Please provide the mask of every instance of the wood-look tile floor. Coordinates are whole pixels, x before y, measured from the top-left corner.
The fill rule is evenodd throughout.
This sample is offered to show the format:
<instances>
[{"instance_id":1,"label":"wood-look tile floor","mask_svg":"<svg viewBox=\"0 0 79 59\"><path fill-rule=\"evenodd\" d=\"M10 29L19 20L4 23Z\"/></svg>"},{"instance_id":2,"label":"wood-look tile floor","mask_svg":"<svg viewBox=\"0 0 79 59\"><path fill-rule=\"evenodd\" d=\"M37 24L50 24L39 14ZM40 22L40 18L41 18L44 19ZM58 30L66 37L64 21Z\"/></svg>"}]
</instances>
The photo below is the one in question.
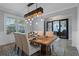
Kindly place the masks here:
<instances>
[{"instance_id":1,"label":"wood-look tile floor","mask_svg":"<svg viewBox=\"0 0 79 59\"><path fill-rule=\"evenodd\" d=\"M19 53L18 55L15 49L15 44L13 42L12 44L4 45L5 46L0 46L0 56L19 56ZM66 48L68 49L67 50L63 56L79 56L77 49L74 47L70 46ZM40 56L40 53L38 52L32 55L33 56ZM52 53L52 56L56 56L58 55L54 53L54 50ZM70 43L69 42L69 44L70 44Z\"/></svg>"}]
</instances>

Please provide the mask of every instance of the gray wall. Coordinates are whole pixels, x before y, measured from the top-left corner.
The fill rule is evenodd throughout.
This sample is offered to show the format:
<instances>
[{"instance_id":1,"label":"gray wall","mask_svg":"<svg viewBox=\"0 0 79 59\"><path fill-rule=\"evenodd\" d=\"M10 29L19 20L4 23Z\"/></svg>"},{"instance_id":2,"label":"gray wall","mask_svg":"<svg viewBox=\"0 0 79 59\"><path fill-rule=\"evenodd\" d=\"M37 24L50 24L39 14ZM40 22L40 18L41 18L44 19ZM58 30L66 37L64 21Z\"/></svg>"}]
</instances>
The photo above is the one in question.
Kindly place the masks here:
<instances>
[{"instance_id":1,"label":"gray wall","mask_svg":"<svg viewBox=\"0 0 79 59\"><path fill-rule=\"evenodd\" d=\"M4 30L4 17L2 12L0 12L0 32L3 32Z\"/></svg>"},{"instance_id":2,"label":"gray wall","mask_svg":"<svg viewBox=\"0 0 79 59\"><path fill-rule=\"evenodd\" d=\"M78 19L77 24L77 37L76 44L77 42L76 46L79 52L79 3L78 5L77 8L78 6L77 11L77 21Z\"/></svg>"}]
</instances>

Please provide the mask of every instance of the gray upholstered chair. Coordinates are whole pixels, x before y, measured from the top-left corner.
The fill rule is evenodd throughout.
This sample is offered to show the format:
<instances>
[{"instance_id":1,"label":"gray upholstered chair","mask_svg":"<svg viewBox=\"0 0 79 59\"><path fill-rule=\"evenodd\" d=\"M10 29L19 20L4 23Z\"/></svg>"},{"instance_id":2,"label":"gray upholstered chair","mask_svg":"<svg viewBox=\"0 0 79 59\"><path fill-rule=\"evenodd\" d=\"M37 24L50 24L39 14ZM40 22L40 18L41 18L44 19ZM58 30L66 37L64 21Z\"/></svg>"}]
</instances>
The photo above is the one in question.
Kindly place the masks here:
<instances>
[{"instance_id":1,"label":"gray upholstered chair","mask_svg":"<svg viewBox=\"0 0 79 59\"><path fill-rule=\"evenodd\" d=\"M15 39L15 41L16 47L20 48L22 51L22 41L19 33L14 33Z\"/></svg>"},{"instance_id":2,"label":"gray upholstered chair","mask_svg":"<svg viewBox=\"0 0 79 59\"><path fill-rule=\"evenodd\" d=\"M18 34L19 38L21 41L20 43L22 43L21 47L22 45L22 51L27 55L31 55L40 50L40 46L37 46L31 45L29 39L25 33L15 33ZM17 46L20 46L17 44L16 42Z\"/></svg>"},{"instance_id":3,"label":"gray upholstered chair","mask_svg":"<svg viewBox=\"0 0 79 59\"><path fill-rule=\"evenodd\" d=\"M51 39L56 39L56 37L53 32L49 31L47 31L45 36L51 37ZM51 55L53 51L52 52L53 46L53 41L50 45L51 51Z\"/></svg>"},{"instance_id":4,"label":"gray upholstered chair","mask_svg":"<svg viewBox=\"0 0 79 59\"><path fill-rule=\"evenodd\" d=\"M63 56L65 52L66 46L66 41L63 39L58 38L54 41L53 45L55 54L59 56Z\"/></svg>"}]
</instances>

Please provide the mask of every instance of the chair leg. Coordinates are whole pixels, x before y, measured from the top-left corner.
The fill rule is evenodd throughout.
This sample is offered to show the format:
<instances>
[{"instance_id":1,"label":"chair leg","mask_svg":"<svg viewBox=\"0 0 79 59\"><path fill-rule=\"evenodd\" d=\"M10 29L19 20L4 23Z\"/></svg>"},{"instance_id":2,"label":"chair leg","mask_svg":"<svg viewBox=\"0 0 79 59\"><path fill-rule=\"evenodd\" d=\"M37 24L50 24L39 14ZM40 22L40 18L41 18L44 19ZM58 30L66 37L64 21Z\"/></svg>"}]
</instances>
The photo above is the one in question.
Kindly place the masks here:
<instances>
[{"instance_id":1,"label":"chair leg","mask_svg":"<svg viewBox=\"0 0 79 59\"><path fill-rule=\"evenodd\" d=\"M51 54L52 56L54 52L57 57L57 54L55 53L53 45L51 45Z\"/></svg>"},{"instance_id":2,"label":"chair leg","mask_svg":"<svg viewBox=\"0 0 79 59\"><path fill-rule=\"evenodd\" d=\"M13 48L13 51L17 51L17 47L16 44Z\"/></svg>"},{"instance_id":3,"label":"chair leg","mask_svg":"<svg viewBox=\"0 0 79 59\"><path fill-rule=\"evenodd\" d=\"M23 52L21 49L21 54L20 54L22 57Z\"/></svg>"},{"instance_id":4,"label":"chair leg","mask_svg":"<svg viewBox=\"0 0 79 59\"><path fill-rule=\"evenodd\" d=\"M40 57L41 55L41 50L39 51L40 53Z\"/></svg>"},{"instance_id":5,"label":"chair leg","mask_svg":"<svg viewBox=\"0 0 79 59\"><path fill-rule=\"evenodd\" d=\"M23 55L22 54L22 50L20 48L19 50L19 56Z\"/></svg>"},{"instance_id":6,"label":"chair leg","mask_svg":"<svg viewBox=\"0 0 79 59\"><path fill-rule=\"evenodd\" d=\"M19 49L20 48L16 47L16 54L19 55Z\"/></svg>"},{"instance_id":7,"label":"chair leg","mask_svg":"<svg viewBox=\"0 0 79 59\"><path fill-rule=\"evenodd\" d=\"M51 51L51 55L52 55L52 51L53 53L52 48L52 44L50 47Z\"/></svg>"}]
</instances>

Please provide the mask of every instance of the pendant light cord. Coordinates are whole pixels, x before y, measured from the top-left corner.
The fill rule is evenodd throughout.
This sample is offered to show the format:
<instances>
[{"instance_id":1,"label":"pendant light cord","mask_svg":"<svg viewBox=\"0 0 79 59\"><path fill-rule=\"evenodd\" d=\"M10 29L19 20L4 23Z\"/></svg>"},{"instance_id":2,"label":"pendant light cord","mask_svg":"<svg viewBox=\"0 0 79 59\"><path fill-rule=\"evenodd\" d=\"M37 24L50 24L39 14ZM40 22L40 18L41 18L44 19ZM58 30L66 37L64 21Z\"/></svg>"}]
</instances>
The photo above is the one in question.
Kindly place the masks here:
<instances>
[{"instance_id":1,"label":"pendant light cord","mask_svg":"<svg viewBox=\"0 0 79 59\"><path fill-rule=\"evenodd\" d=\"M36 4L36 10L37 8L37 2Z\"/></svg>"},{"instance_id":2,"label":"pendant light cord","mask_svg":"<svg viewBox=\"0 0 79 59\"><path fill-rule=\"evenodd\" d=\"M29 11L29 6L28 8L28 13Z\"/></svg>"}]
</instances>

